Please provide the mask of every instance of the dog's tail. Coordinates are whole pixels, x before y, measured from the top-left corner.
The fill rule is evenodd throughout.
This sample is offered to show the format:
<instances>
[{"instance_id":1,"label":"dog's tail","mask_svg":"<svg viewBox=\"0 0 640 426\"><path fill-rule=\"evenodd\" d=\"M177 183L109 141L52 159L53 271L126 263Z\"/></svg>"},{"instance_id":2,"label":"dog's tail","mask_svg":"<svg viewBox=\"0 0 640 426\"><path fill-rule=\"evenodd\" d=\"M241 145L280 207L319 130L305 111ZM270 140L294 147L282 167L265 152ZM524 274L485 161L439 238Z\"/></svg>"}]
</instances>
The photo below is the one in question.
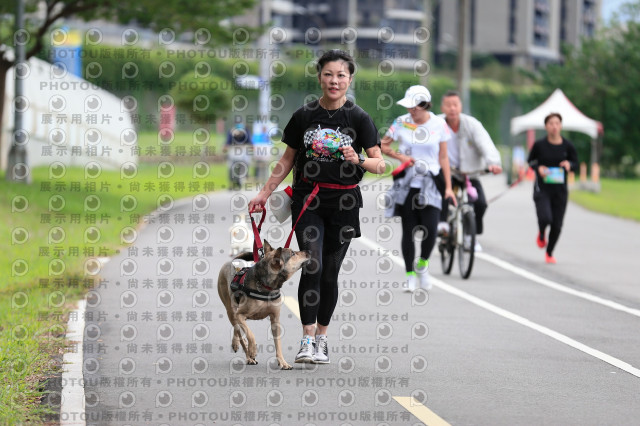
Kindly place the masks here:
<instances>
[{"instance_id":1,"label":"dog's tail","mask_svg":"<svg viewBox=\"0 0 640 426\"><path fill-rule=\"evenodd\" d=\"M253 253L251 252L246 251L246 252L241 253L236 256L235 256L233 260L240 260L249 261L253 261Z\"/></svg>"}]
</instances>

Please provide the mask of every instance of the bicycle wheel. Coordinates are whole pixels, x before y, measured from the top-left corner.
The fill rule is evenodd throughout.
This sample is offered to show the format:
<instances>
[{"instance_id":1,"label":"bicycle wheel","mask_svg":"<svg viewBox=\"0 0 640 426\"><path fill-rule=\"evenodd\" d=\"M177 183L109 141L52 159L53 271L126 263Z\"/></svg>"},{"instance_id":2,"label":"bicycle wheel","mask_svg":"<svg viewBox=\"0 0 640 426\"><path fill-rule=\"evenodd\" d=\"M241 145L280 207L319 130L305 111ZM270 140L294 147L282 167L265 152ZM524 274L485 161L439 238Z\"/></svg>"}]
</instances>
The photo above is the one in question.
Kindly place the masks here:
<instances>
[{"instance_id":1,"label":"bicycle wheel","mask_svg":"<svg viewBox=\"0 0 640 426\"><path fill-rule=\"evenodd\" d=\"M460 273L463 279L467 279L471 274L474 258L476 230L475 221L475 215L471 207L462 213L462 243L458 248L458 257Z\"/></svg>"},{"instance_id":2,"label":"bicycle wheel","mask_svg":"<svg viewBox=\"0 0 640 426\"><path fill-rule=\"evenodd\" d=\"M453 242L456 238L452 232L446 237L441 237L438 247L439 251L440 251L441 263L443 274L447 275L451 272L454 259L454 254L455 252Z\"/></svg>"}]
</instances>

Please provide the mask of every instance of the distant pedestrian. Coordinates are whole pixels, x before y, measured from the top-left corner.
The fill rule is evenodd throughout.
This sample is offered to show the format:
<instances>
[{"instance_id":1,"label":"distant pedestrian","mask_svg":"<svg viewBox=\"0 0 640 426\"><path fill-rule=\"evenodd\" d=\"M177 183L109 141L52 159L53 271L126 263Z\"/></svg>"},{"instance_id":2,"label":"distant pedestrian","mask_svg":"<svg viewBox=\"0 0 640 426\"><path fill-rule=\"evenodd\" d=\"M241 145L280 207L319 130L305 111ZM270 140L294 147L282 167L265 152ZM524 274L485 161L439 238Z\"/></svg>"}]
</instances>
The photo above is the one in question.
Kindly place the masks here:
<instances>
[{"instance_id":1,"label":"distant pedestrian","mask_svg":"<svg viewBox=\"0 0 640 426\"><path fill-rule=\"evenodd\" d=\"M560 235L568 199L567 175L569 171L577 171L579 166L575 147L570 141L561 136L562 124L562 116L558 113L550 113L544 120L547 136L535 142L529 154L528 163L536 173L533 198L535 203L538 221L539 231L536 242L539 248L546 248L545 259L547 263L555 264L556 260L553 256L553 251ZM549 226L548 243L544 234Z\"/></svg>"},{"instance_id":2,"label":"distant pedestrian","mask_svg":"<svg viewBox=\"0 0 640 426\"><path fill-rule=\"evenodd\" d=\"M227 157L229 176L229 190L237 190L241 188L247 177L249 172L250 160L251 160L249 150L252 144L251 134L242 123L236 123L233 129L230 130L227 136L227 140L223 150Z\"/></svg>"},{"instance_id":3,"label":"distant pedestrian","mask_svg":"<svg viewBox=\"0 0 640 426\"><path fill-rule=\"evenodd\" d=\"M253 143L254 153L253 157L254 163L254 174L256 183L261 184L265 183L269 176L269 165L272 160L271 150L272 146L269 135L269 130L265 124L255 123L253 130Z\"/></svg>"}]
</instances>

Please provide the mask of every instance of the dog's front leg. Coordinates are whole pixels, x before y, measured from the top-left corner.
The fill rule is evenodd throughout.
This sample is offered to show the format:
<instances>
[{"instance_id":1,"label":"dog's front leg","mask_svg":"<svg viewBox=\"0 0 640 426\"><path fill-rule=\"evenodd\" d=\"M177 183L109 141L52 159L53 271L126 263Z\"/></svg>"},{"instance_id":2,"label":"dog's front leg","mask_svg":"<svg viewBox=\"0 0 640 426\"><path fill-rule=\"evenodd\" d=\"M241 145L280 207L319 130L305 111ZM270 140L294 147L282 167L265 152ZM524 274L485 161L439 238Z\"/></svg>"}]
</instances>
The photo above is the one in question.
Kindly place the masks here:
<instances>
[{"instance_id":1,"label":"dog's front leg","mask_svg":"<svg viewBox=\"0 0 640 426\"><path fill-rule=\"evenodd\" d=\"M281 347L281 338L283 330L279 320L279 311L274 314L270 315L271 326L271 330L274 340L276 351L276 357L280 366L284 370L291 370L292 366L287 363L284 359Z\"/></svg>"},{"instance_id":2,"label":"dog's front leg","mask_svg":"<svg viewBox=\"0 0 640 426\"><path fill-rule=\"evenodd\" d=\"M253 365L258 364L257 359L257 346L254 335L248 326L246 322L246 317L238 315L235 317L238 319L239 325L244 333L247 339L247 347L245 351L247 359L247 364Z\"/></svg>"},{"instance_id":3,"label":"dog's front leg","mask_svg":"<svg viewBox=\"0 0 640 426\"><path fill-rule=\"evenodd\" d=\"M233 332L234 330L232 341L232 349L236 353L241 345L246 356L248 353L248 349L246 341L242 334L242 328L238 322L236 321L233 327Z\"/></svg>"}]
</instances>

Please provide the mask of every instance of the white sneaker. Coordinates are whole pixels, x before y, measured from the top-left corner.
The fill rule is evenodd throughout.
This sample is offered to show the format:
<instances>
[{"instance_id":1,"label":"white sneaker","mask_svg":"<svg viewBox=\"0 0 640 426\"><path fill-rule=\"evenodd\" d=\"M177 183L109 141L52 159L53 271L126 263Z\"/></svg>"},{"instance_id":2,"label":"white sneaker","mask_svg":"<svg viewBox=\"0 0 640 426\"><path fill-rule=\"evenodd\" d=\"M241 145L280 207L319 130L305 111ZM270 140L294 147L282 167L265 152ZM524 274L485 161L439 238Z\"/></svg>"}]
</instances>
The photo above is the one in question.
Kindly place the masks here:
<instances>
[{"instance_id":1,"label":"white sneaker","mask_svg":"<svg viewBox=\"0 0 640 426\"><path fill-rule=\"evenodd\" d=\"M450 231L450 227L448 222L442 221L444 222L439 222L437 226L437 235L440 236L446 236L448 235Z\"/></svg>"},{"instance_id":2,"label":"white sneaker","mask_svg":"<svg viewBox=\"0 0 640 426\"><path fill-rule=\"evenodd\" d=\"M328 341L326 335L316 335L316 341L315 350L313 356L313 363L322 364L329 364L330 360L328 354Z\"/></svg>"},{"instance_id":3,"label":"white sneaker","mask_svg":"<svg viewBox=\"0 0 640 426\"><path fill-rule=\"evenodd\" d=\"M308 335L304 335L301 341L301 346L299 351L295 358L295 363L309 363L313 362L314 351L315 343L315 337Z\"/></svg>"},{"instance_id":4,"label":"white sneaker","mask_svg":"<svg viewBox=\"0 0 640 426\"><path fill-rule=\"evenodd\" d=\"M407 277L407 285L404 290L406 292L411 292L415 291L416 287L416 275L410 275L408 276Z\"/></svg>"},{"instance_id":5,"label":"white sneaker","mask_svg":"<svg viewBox=\"0 0 640 426\"><path fill-rule=\"evenodd\" d=\"M430 282L430 278L429 273L427 268L424 268L424 270L418 273L418 275L420 282L420 288L427 290L430 290L432 287L432 283Z\"/></svg>"}]
</instances>

